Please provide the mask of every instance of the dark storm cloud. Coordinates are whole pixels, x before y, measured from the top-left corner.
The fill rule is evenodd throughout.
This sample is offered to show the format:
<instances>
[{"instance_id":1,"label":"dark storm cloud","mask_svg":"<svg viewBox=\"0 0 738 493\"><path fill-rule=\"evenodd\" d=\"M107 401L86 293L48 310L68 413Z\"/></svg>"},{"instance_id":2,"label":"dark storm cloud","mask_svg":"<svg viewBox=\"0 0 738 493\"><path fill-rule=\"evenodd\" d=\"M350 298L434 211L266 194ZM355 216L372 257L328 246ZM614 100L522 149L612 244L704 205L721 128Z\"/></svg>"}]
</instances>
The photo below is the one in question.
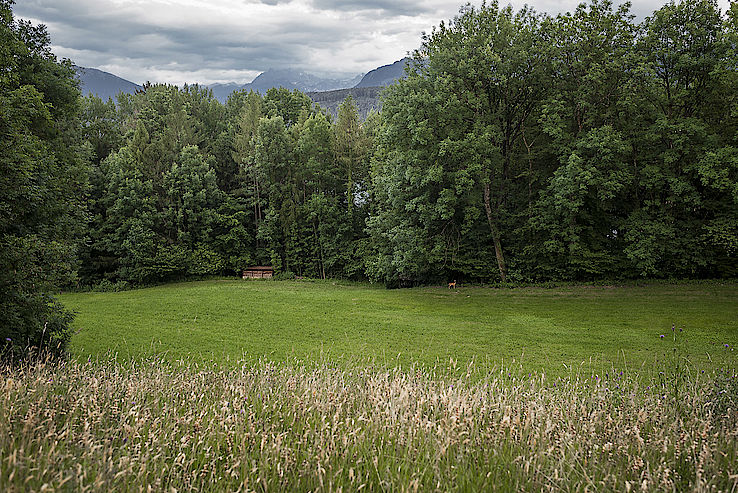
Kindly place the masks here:
<instances>
[{"instance_id":1,"label":"dark storm cloud","mask_svg":"<svg viewBox=\"0 0 738 493\"><path fill-rule=\"evenodd\" d=\"M203 83L232 81L245 82L268 68L296 68L315 73L341 72L345 75L364 72L399 59L420 44L420 33L457 14L464 0L172 0L19 0L14 8L16 16L48 25L53 48L57 55L70 58L79 65L104 69L138 83L147 80L178 83L198 81ZM509 0L518 9L528 2L538 11L554 14L575 8L579 0ZM632 11L642 17L663 3L659 0L634 1Z\"/></svg>"},{"instance_id":2,"label":"dark storm cloud","mask_svg":"<svg viewBox=\"0 0 738 493\"><path fill-rule=\"evenodd\" d=\"M424 13L430 13L435 10L431 3L424 1L408 1L380 0L375 1L371 0L313 0L312 3L315 8L323 10L346 11L380 11L381 15L394 16L398 15L409 16L413 16Z\"/></svg>"},{"instance_id":3,"label":"dark storm cloud","mask_svg":"<svg viewBox=\"0 0 738 493\"><path fill-rule=\"evenodd\" d=\"M16 15L46 23L52 36L52 45L81 65L100 67L126 63L143 68L156 68L194 74L206 68L248 72L251 78L258 72L271 68L302 67L310 57L309 50L328 47L349 37L360 40L349 23L327 25L319 17L298 19L285 16L277 22L241 26L237 24L216 24L214 19L203 19L200 23L186 22L181 25L164 22L157 16L146 17L140 10L127 6L117 9L95 9L92 2L67 2L50 3L38 0L24 3L16 9Z\"/></svg>"}]
</instances>

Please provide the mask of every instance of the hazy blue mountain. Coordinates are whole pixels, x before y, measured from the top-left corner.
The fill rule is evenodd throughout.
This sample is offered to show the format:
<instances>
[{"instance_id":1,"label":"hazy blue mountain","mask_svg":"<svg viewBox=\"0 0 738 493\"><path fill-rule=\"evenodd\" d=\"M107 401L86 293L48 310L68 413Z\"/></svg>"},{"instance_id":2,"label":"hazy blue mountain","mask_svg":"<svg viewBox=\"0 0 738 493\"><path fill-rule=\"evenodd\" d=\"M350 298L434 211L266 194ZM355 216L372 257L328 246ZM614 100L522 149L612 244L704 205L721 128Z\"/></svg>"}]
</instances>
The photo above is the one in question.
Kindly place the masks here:
<instances>
[{"instance_id":1,"label":"hazy blue mountain","mask_svg":"<svg viewBox=\"0 0 738 493\"><path fill-rule=\"evenodd\" d=\"M74 66L74 67L81 84L80 84L83 95L94 94L104 100L111 98L115 99L117 94L121 92L131 94L142 87L134 83L109 73L97 69Z\"/></svg>"},{"instance_id":2,"label":"hazy blue mountain","mask_svg":"<svg viewBox=\"0 0 738 493\"><path fill-rule=\"evenodd\" d=\"M388 86L395 82L396 80L404 78L405 74L404 70L407 63L411 61L411 59L406 57L392 64L388 65L382 66L367 73L355 87L359 88L364 87Z\"/></svg>"},{"instance_id":3,"label":"hazy blue mountain","mask_svg":"<svg viewBox=\"0 0 738 493\"><path fill-rule=\"evenodd\" d=\"M324 78L302 71L291 69L270 69L258 76L250 83L239 85L234 83L222 84L216 84L209 86L213 91L214 96L221 102L225 101L234 90L252 90L257 92L264 93L269 89L282 87L292 90L297 89L303 92L328 91L338 89L353 87L362 79L361 75L351 78L342 79Z\"/></svg>"},{"instance_id":4,"label":"hazy blue mountain","mask_svg":"<svg viewBox=\"0 0 738 493\"><path fill-rule=\"evenodd\" d=\"M221 102L225 102L228 98L231 93L242 88L244 86L236 83L228 83L226 84L215 84L208 86L212 91L214 96L217 100Z\"/></svg>"},{"instance_id":5,"label":"hazy blue mountain","mask_svg":"<svg viewBox=\"0 0 738 493\"><path fill-rule=\"evenodd\" d=\"M330 108L334 107L334 101L340 93L335 91L352 88L372 88L388 86L397 80L405 77L404 68L411 58L405 58L394 63L380 67L369 72L364 77L360 75L352 79L334 79L324 78L302 71L287 69L278 70L270 69L256 77L251 83L240 85L232 83L226 84L217 84L210 86L216 98L223 102L234 90L252 90L263 93L273 87L283 87L291 90L297 89L310 95L315 100L316 94L320 92L335 92L335 94L327 95L322 102L328 105L327 101L331 101ZM371 107L379 110L378 90L375 90Z\"/></svg>"},{"instance_id":6,"label":"hazy blue mountain","mask_svg":"<svg viewBox=\"0 0 738 493\"><path fill-rule=\"evenodd\" d=\"M332 79L319 77L315 75L300 71L291 69L284 69L280 70L270 69L256 77L251 83L244 85L244 88L262 92L274 87L283 87L291 90L296 89L305 92L326 91L345 88L352 87L361 79L361 75L348 79Z\"/></svg>"}]
</instances>

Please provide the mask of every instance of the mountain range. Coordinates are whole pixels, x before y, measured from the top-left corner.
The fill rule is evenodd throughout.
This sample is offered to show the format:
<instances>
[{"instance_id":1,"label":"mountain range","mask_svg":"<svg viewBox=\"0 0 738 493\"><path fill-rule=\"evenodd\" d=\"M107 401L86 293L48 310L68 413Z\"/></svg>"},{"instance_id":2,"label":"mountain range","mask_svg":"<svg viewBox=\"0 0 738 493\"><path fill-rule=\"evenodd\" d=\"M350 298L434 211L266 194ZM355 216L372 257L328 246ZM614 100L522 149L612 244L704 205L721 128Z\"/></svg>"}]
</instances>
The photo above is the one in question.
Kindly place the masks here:
<instances>
[{"instance_id":1,"label":"mountain range","mask_svg":"<svg viewBox=\"0 0 738 493\"><path fill-rule=\"evenodd\" d=\"M362 75L351 79L340 79L322 78L312 74L292 69L283 69L279 70L269 69L258 76L250 83L239 85L234 83L224 84L216 84L209 86L213 91L214 96L223 103L234 90L251 90L263 93L274 87L282 87L292 90L297 89L303 92L318 92L353 87L362 81Z\"/></svg>"},{"instance_id":2,"label":"mountain range","mask_svg":"<svg viewBox=\"0 0 738 493\"><path fill-rule=\"evenodd\" d=\"M208 86L219 101L224 102L234 90L252 90L263 93L274 87L283 87L291 90L296 89L312 95L354 88L384 87L403 77L405 67L410 59L405 58L394 63L377 68L364 75L359 75L353 78L343 79L324 78L303 71L291 69L270 69L262 73L251 82L246 84L227 83ZM103 99L114 98L121 92L131 94L143 87L112 74L93 68L75 67L80 81L83 94L94 94ZM357 91L364 99L370 94L378 95L378 91ZM319 97L325 102L331 98ZM334 95L346 94L339 91Z\"/></svg>"}]
</instances>

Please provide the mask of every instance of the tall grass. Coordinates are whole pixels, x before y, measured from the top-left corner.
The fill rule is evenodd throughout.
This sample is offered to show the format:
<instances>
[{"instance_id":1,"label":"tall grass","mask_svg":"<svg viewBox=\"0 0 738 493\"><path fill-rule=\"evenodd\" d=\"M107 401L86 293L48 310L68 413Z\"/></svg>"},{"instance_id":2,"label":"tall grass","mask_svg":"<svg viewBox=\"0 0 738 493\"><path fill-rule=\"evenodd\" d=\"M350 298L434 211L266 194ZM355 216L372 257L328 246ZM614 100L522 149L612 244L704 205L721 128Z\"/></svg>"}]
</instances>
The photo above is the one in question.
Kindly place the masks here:
<instances>
[{"instance_id":1,"label":"tall grass","mask_svg":"<svg viewBox=\"0 0 738 493\"><path fill-rule=\"evenodd\" d=\"M735 371L690 375L675 382L669 372L651 382L610 372L606 375L577 375L553 381L542 376L499 369L465 368L447 371L334 366L327 362L312 364L259 362L234 369L183 362L168 363L152 359L137 363L35 363L0 371L0 491L460 491L503 490L650 491L654 490L733 491L738 490L738 414L734 403L738 392Z\"/></svg>"}]
</instances>

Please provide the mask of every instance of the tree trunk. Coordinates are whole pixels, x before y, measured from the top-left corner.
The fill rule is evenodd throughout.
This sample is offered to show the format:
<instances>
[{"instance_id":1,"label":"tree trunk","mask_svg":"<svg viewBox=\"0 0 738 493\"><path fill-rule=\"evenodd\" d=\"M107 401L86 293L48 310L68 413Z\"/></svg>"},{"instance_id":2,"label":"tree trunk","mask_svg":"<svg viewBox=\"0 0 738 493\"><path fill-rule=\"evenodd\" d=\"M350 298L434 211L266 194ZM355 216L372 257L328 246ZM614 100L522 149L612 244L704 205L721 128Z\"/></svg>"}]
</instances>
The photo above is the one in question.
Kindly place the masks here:
<instances>
[{"instance_id":1,"label":"tree trunk","mask_svg":"<svg viewBox=\"0 0 738 493\"><path fill-rule=\"evenodd\" d=\"M532 198L533 194L532 189L533 165L532 162L531 149L535 139L529 143L526 138L525 133L525 128L526 127L522 126L521 133L522 139L527 151L528 167L527 183L528 189L528 219L530 220L532 216Z\"/></svg>"},{"instance_id":2,"label":"tree trunk","mask_svg":"<svg viewBox=\"0 0 738 493\"><path fill-rule=\"evenodd\" d=\"M489 226L493 239L498 266L502 282L506 282L506 275L507 277L506 269L500 238L499 230L493 218L490 196L490 184L486 183L484 186L484 204Z\"/></svg>"}]
</instances>

